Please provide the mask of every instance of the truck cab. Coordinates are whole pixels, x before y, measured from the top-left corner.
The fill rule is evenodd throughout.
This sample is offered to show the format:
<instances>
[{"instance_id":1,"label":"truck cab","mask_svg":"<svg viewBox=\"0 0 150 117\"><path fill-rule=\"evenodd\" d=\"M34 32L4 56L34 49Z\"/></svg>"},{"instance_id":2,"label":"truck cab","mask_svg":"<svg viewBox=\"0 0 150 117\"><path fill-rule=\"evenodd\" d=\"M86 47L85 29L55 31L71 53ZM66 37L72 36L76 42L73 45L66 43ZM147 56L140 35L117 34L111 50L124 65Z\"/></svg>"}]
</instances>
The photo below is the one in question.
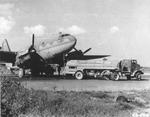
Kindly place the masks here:
<instances>
[{"instance_id":1,"label":"truck cab","mask_svg":"<svg viewBox=\"0 0 150 117\"><path fill-rule=\"evenodd\" d=\"M129 81L131 78L138 78L136 79L141 80L141 75L144 74L142 70L142 68L137 62L137 60L133 59L123 59L125 60L121 60L118 64L118 68L122 75L125 75Z\"/></svg>"}]
</instances>

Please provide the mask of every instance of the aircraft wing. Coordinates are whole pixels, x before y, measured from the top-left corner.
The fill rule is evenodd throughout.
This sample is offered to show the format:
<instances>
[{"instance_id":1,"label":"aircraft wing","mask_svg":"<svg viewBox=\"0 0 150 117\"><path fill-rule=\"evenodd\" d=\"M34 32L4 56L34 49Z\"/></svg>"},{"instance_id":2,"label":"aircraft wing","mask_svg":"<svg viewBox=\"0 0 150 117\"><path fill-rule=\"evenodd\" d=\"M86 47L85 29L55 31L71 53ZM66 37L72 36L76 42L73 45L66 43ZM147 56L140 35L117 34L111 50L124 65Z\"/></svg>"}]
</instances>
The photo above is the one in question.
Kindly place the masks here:
<instances>
[{"instance_id":1,"label":"aircraft wing","mask_svg":"<svg viewBox=\"0 0 150 117\"><path fill-rule=\"evenodd\" d=\"M67 60L86 60L95 59L102 58L110 56L111 55L86 55L84 54L91 50L91 48L88 49L83 52L82 50L78 50L75 48L73 49L75 50L67 54L66 59Z\"/></svg>"},{"instance_id":2,"label":"aircraft wing","mask_svg":"<svg viewBox=\"0 0 150 117\"><path fill-rule=\"evenodd\" d=\"M82 56L71 56L66 59L71 60L86 60L95 59L102 58L110 56L111 55L84 55Z\"/></svg>"},{"instance_id":3,"label":"aircraft wing","mask_svg":"<svg viewBox=\"0 0 150 117\"><path fill-rule=\"evenodd\" d=\"M16 57L16 52L4 51L0 51L0 62L14 63L15 63Z\"/></svg>"},{"instance_id":4,"label":"aircraft wing","mask_svg":"<svg viewBox=\"0 0 150 117\"><path fill-rule=\"evenodd\" d=\"M95 59L102 58L110 56L111 55L85 55L78 58L81 60L86 60Z\"/></svg>"},{"instance_id":5,"label":"aircraft wing","mask_svg":"<svg viewBox=\"0 0 150 117\"><path fill-rule=\"evenodd\" d=\"M23 67L27 69L28 68L32 68L45 63L45 61L43 59L38 53L34 52L21 52L23 53L18 53L18 55L16 59L16 62L15 62L17 66L21 67L22 68Z\"/></svg>"}]
</instances>

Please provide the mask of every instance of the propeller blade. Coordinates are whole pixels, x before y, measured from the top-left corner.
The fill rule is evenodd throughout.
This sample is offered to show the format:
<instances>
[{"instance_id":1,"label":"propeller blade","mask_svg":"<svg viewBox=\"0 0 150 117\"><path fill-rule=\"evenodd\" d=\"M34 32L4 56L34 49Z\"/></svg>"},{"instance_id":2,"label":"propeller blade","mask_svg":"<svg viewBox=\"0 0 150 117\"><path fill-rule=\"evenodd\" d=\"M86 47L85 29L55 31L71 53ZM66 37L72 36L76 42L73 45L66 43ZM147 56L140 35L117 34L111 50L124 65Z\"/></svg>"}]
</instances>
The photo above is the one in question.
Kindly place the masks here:
<instances>
[{"instance_id":1,"label":"propeller blade","mask_svg":"<svg viewBox=\"0 0 150 117\"><path fill-rule=\"evenodd\" d=\"M73 49L76 51L80 51L75 48L75 47Z\"/></svg>"},{"instance_id":2,"label":"propeller blade","mask_svg":"<svg viewBox=\"0 0 150 117\"><path fill-rule=\"evenodd\" d=\"M84 54L91 50L93 48L90 48L86 50L82 53Z\"/></svg>"},{"instance_id":3,"label":"propeller blade","mask_svg":"<svg viewBox=\"0 0 150 117\"><path fill-rule=\"evenodd\" d=\"M34 33L32 36L32 43L28 50L28 52L35 52L36 51L34 47Z\"/></svg>"},{"instance_id":4,"label":"propeller blade","mask_svg":"<svg viewBox=\"0 0 150 117\"><path fill-rule=\"evenodd\" d=\"M34 47L34 33L32 36L32 47Z\"/></svg>"}]
</instances>

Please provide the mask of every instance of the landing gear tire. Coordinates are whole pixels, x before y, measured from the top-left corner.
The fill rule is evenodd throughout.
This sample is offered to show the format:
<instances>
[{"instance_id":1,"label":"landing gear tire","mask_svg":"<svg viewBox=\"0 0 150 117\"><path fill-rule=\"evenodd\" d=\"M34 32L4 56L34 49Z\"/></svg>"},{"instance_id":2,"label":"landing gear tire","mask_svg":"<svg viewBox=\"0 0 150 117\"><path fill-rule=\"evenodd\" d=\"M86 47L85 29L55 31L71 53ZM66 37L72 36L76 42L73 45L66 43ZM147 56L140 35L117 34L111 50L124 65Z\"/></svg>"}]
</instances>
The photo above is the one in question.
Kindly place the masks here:
<instances>
[{"instance_id":1,"label":"landing gear tire","mask_svg":"<svg viewBox=\"0 0 150 117\"><path fill-rule=\"evenodd\" d=\"M52 67L48 66L47 66L45 70L45 73L47 77L53 76L54 72L54 69Z\"/></svg>"},{"instance_id":2,"label":"landing gear tire","mask_svg":"<svg viewBox=\"0 0 150 117\"><path fill-rule=\"evenodd\" d=\"M18 77L21 78L25 75L25 71L23 69L19 69Z\"/></svg>"},{"instance_id":3,"label":"landing gear tire","mask_svg":"<svg viewBox=\"0 0 150 117\"><path fill-rule=\"evenodd\" d=\"M136 73L136 75L135 76L137 80L141 80L142 77L141 73Z\"/></svg>"},{"instance_id":4,"label":"landing gear tire","mask_svg":"<svg viewBox=\"0 0 150 117\"><path fill-rule=\"evenodd\" d=\"M129 75L125 76L127 77L127 80L131 80L131 76Z\"/></svg>"},{"instance_id":5,"label":"landing gear tire","mask_svg":"<svg viewBox=\"0 0 150 117\"><path fill-rule=\"evenodd\" d=\"M31 74L34 78L35 77L39 76L40 73L38 72L40 71L32 70Z\"/></svg>"},{"instance_id":6,"label":"landing gear tire","mask_svg":"<svg viewBox=\"0 0 150 117\"><path fill-rule=\"evenodd\" d=\"M82 71L77 71L74 76L76 76L74 77L78 80L82 80L84 76Z\"/></svg>"}]
</instances>

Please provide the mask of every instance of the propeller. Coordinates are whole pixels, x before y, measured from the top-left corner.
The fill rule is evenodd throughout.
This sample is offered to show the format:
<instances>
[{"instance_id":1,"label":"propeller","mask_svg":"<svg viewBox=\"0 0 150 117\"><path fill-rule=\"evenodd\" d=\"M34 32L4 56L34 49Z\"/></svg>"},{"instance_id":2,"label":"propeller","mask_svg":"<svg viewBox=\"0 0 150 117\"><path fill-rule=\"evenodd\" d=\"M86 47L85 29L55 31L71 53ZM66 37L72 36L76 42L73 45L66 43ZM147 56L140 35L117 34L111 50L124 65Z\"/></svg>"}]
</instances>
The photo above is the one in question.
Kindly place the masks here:
<instances>
[{"instance_id":1,"label":"propeller","mask_svg":"<svg viewBox=\"0 0 150 117\"><path fill-rule=\"evenodd\" d=\"M91 50L93 48L90 48L86 50L82 53L84 54Z\"/></svg>"},{"instance_id":2,"label":"propeller","mask_svg":"<svg viewBox=\"0 0 150 117\"><path fill-rule=\"evenodd\" d=\"M35 37L33 33L32 38L32 43L28 50L28 52L35 52L36 51L34 47L34 41Z\"/></svg>"},{"instance_id":3,"label":"propeller","mask_svg":"<svg viewBox=\"0 0 150 117\"><path fill-rule=\"evenodd\" d=\"M83 55L92 49L93 48L89 48L83 52L82 50L78 50L75 48L73 49L77 52L78 52Z\"/></svg>"},{"instance_id":4,"label":"propeller","mask_svg":"<svg viewBox=\"0 0 150 117\"><path fill-rule=\"evenodd\" d=\"M33 33L32 38L32 45L34 48L34 37L35 37Z\"/></svg>"},{"instance_id":5,"label":"propeller","mask_svg":"<svg viewBox=\"0 0 150 117\"><path fill-rule=\"evenodd\" d=\"M75 51L68 53L65 59L68 60L77 58L76 59L83 57L85 53L86 53L92 49L90 48L89 48L83 52L82 50L79 50L75 48L73 48Z\"/></svg>"}]
</instances>

